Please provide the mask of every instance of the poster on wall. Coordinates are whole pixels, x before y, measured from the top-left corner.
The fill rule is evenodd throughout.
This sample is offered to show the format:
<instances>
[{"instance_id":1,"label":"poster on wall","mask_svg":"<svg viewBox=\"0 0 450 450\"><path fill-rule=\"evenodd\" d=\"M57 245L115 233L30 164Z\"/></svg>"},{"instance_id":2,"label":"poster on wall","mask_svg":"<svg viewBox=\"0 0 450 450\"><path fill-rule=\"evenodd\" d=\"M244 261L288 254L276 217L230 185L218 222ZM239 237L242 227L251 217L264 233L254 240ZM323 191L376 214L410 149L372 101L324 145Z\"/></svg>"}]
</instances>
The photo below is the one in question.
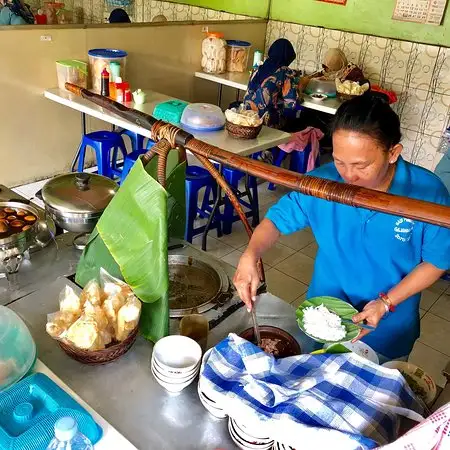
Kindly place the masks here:
<instances>
[{"instance_id":1,"label":"poster on wall","mask_svg":"<svg viewBox=\"0 0 450 450\"><path fill-rule=\"evenodd\" d=\"M347 1L348 0L318 0L316 1L322 2L335 4L342 5L346 5Z\"/></svg>"},{"instance_id":2,"label":"poster on wall","mask_svg":"<svg viewBox=\"0 0 450 450\"><path fill-rule=\"evenodd\" d=\"M393 15L393 19L396 20L420 23L424 24L441 25L446 7L447 0L397 0Z\"/></svg>"}]
</instances>

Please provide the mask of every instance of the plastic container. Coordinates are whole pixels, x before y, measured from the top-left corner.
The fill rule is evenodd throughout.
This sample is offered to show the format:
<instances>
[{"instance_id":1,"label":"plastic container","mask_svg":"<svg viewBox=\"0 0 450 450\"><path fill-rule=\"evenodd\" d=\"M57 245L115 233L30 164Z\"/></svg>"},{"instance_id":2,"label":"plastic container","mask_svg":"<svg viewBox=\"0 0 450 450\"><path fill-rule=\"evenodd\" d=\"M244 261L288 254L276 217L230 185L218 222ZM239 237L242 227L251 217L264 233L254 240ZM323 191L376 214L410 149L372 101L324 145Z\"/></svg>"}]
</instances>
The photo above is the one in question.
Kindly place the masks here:
<instances>
[{"instance_id":1,"label":"plastic container","mask_svg":"<svg viewBox=\"0 0 450 450\"><path fill-rule=\"evenodd\" d=\"M120 65L120 71L122 79L124 79L125 75L127 52L116 49L92 49L88 51L89 61L89 68L92 90L100 95L101 89L101 74L104 68L110 69L109 68L111 62L118 62Z\"/></svg>"},{"instance_id":2,"label":"plastic container","mask_svg":"<svg viewBox=\"0 0 450 450\"><path fill-rule=\"evenodd\" d=\"M180 122L182 126L188 129L198 131L217 131L223 129L225 124L225 116L220 108L216 105L199 103L194 103L188 105L184 110Z\"/></svg>"},{"instance_id":3,"label":"plastic container","mask_svg":"<svg viewBox=\"0 0 450 450\"><path fill-rule=\"evenodd\" d=\"M57 20L58 24L69 24L73 23L73 12L70 10L63 8L57 10Z\"/></svg>"},{"instance_id":4,"label":"plastic container","mask_svg":"<svg viewBox=\"0 0 450 450\"><path fill-rule=\"evenodd\" d=\"M1 413L0 428L0 450L46 450L54 435L54 426L59 419L69 416L76 420L79 429L94 445L100 440L103 433L90 414L69 395L44 374L38 373L25 378L8 389L0 392L0 409Z\"/></svg>"},{"instance_id":5,"label":"plastic container","mask_svg":"<svg viewBox=\"0 0 450 450\"><path fill-rule=\"evenodd\" d=\"M7 307L0 306L0 392L18 381L27 374L34 364L36 357L36 347L33 339L26 325L16 313Z\"/></svg>"},{"instance_id":6,"label":"plastic container","mask_svg":"<svg viewBox=\"0 0 450 450\"><path fill-rule=\"evenodd\" d=\"M203 71L207 73L218 74L224 73L226 70L226 48L227 44L222 33L210 32L202 42L202 57L201 66Z\"/></svg>"},{"instance_id":7,"label":"plastic container","mask_svg":"<svg viewBox=\"0 0 450 450\"><path fill-rule=\"evenodd\" d=\"M334 80L331 81L327 80L315 79L311 79L307 86L305 90L306 94L310 95L317 94L322 94L328 97L332 98L336 97L336 85Z\"/></svg>"},{"instance_id":8,"label":"plastic container","mask_svg":"<svg viewBox=\"0 0 450 450\"><path fill-rule=\"evenodd\" d=\"M64 417L56 422L54 429L55 431L55 436L46 450L93 450L93 446L91 442L88 438L78 431L78 426L76 421L71 417Z\"/></svg>"},{"instance_id":9,"label":"plastic container","mask_svg":"<svg viewBox=\"0 0 450 450\"><path fill-rule=\"evenodd\" d=\"M79 60L62 60L56 62L57 73L58 81L58 85L60 89L65 89L65 83L68 82L82 87L87 89L87 84L88 72L87 63Z\"/></svg>"},{"instance_id":10,"label":"plastic container","mask_svg":"<svg viewBox=\"0 0 450 450\"><path fill-rule=\"evenodd\" d=\"M171 101L164 102L157 104L154 110L153 115L156 119L163 120L170 123L175 124L179 124L181 120L182 115L185 109L188 105L188 103L182 101L176 100L169 100Z\"/></svg>"},{"instance_id":11,"label":"plastic container","mask_svg":"<svg viewBox=\"0 0 450 450\"><path fill-rule=\"evenodd\" d=\"M249 42L237 40L227 40L226 65L226 70L229 72L245 72L248 68L248 63L251 46Z\"/></svg>"}]
</instances>

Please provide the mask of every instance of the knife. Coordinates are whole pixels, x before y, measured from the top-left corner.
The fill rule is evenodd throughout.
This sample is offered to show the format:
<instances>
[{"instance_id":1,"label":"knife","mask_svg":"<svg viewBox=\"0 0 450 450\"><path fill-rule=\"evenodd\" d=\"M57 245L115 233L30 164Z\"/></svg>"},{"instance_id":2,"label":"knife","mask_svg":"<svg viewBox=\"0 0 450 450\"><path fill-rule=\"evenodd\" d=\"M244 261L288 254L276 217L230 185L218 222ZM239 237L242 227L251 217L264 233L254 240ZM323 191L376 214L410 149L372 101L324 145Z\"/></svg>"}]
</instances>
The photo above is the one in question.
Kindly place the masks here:
<instances>
[{"instance_id":1,"label":"knife","mask_svg":"<svg viewBox=\"0 0 450 450\"><path fill-rule=\"evenodd\" d=\"M341 319L341 322L345 324L349 324L354 325L360 328L365 329L372 331L376 329L376 327L371 326L361 322L357 323L354 323L352 320L348 319Z\"/></svg>"}]
</instances>

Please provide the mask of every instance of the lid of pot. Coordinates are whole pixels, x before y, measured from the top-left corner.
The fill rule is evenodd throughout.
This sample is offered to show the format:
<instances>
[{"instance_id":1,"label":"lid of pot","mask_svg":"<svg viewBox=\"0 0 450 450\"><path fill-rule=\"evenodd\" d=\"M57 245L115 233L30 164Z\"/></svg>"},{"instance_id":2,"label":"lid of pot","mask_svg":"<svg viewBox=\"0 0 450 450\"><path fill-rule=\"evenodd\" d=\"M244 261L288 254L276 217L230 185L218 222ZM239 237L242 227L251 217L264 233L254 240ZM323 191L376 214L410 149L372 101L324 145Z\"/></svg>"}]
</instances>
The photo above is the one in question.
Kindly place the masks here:
<instances>
[{"instance_id":1,"label":"lid of pot","mask_svg":"<svg viewBox=\"0 0 450 450\"><path fill-rule=\"evenodd\" d=\"M70 173L55 177L47 182L42 189L42 196L45 203L52 208L57 210L62 213L83 213L85 214L102 212L109 203L117 190L118 186L114 181L101 175L85 173Z\"/></svg>"}]
</instances>

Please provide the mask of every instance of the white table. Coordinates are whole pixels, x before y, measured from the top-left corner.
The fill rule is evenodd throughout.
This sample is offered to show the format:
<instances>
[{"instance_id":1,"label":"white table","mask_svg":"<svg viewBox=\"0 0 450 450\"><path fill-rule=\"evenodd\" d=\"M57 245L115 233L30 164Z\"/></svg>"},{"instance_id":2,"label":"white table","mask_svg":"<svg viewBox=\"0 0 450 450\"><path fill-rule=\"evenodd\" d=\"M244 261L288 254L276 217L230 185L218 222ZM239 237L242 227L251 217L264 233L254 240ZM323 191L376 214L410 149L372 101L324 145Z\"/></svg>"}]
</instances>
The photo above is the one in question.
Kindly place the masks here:
<instances>
[{"instance_id":1,"label":"white table","mask_svg":"<svg viewBox=\"0 0 450 450\"><path fill-rule=\"evenodd\" d=\"M235 154L243 156L248 156L260 151L272 148L289 141L291 135L285 132L264 126L256 139L248 140L233 139L226 130L222 130L214 132L196 132L188 131L196 138ZM148 138L152 137L150 131L124 119L109 111L87 100L77 96L67 91L56 88L44 91L44 96L48 99L80 112L84 115L86 114L121 128L127 129ZM146 103L142 105L136 105L131 102L128 106L151 115L154 109L157 104L175 98L152 91L146 90Z\"/></svg>"},{"instance_id":2,"label":"white table","mask_svg":"<svg viewBox=\"0 0 450 450\"><path fill-rule=\"evenodd\" d=\"M248 72L240 73L233 73L227 72L223 74L210 74L199 71L195 73L195 77L207 80L219 84L218 97L218 103L220 106L222 95L222 90L223 86L228 86L237 89L239 93L240 90L246 92L250 76ZM335 115L338 108L342 102L337 98L328 98L325 100L320 102L313 100L310 96L305 94L303 97L303 107L333 115Z\"/></svg>"}]
</instances>

